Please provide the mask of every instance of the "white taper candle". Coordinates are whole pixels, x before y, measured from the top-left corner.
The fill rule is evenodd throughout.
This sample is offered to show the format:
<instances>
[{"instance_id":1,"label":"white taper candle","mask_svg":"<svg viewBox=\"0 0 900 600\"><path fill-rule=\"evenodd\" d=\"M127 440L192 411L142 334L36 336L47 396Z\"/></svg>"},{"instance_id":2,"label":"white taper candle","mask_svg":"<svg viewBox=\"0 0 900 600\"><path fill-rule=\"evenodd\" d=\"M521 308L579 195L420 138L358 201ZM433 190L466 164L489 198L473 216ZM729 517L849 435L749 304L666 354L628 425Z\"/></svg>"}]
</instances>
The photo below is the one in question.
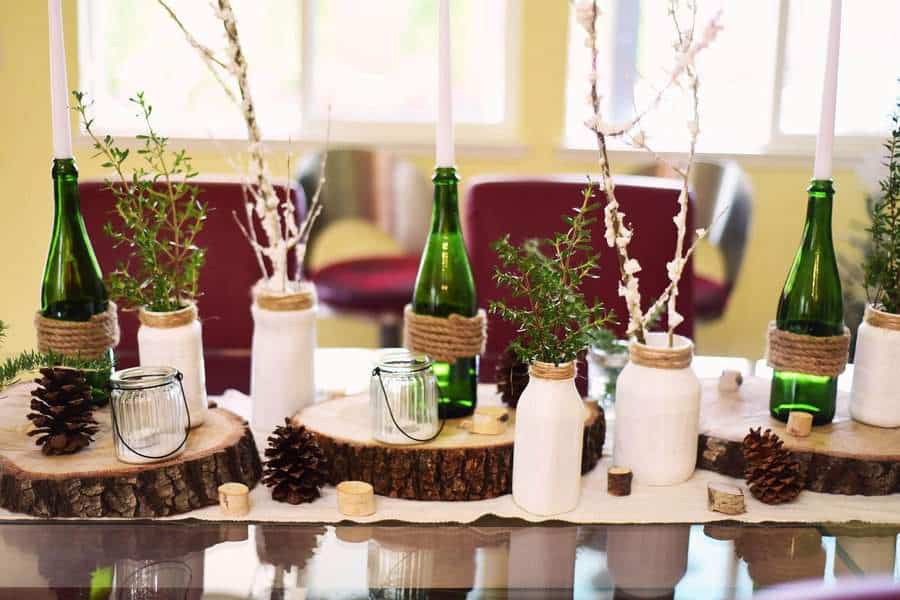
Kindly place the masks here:
<instances>
[{"instance_id":1,"label":"white taper candle","mask_svg":"<svg viewBox=\"0 0 900 600\"><path fill-rule=\"evenodd\" d=\"M69 115L68 110L68 90L61 0L48 0L49 26L50 70L51 116L54 158L60 159L73 158Z\"/></svg>"},{"instance_id":2,"label":"white taper candle","mask_svg":"<svg viewBox=\"0 0 900 600\"><path fill-rule=\"evenodd\" d=\"M455 164L452 108L451 62L450 39L450 0L439 0L438 70L438 102L436 144L436 167L451 167Z\"/></svg>"},{"instance_id":3,"label":"white taper candle","mask_svg":"<svg viewBox=\"0 0 900 600\"><path fill-rule=\"evenodd\" d=\"M832 166L838 71L840 39L842 0L832 0L827 46L827 52L819 130L816 145L813 179L824 180L832 178Z\"/></svg>"}]
</instances>

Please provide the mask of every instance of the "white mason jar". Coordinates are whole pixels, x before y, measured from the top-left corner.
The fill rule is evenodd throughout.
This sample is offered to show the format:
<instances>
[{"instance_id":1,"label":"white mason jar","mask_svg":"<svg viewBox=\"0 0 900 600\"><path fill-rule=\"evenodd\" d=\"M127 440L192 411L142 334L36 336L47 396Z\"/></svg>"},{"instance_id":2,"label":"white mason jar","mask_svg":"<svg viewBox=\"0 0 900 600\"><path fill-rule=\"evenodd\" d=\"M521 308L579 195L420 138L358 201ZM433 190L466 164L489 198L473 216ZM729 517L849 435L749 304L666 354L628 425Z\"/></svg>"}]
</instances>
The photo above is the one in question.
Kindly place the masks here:
<instances>
[{"instance_id":1,"label":"white mason jar","mask_svg":"<svg viewBox=\"0 0 900 600\"><path fill-rule=\"evenodd\" d=\"M681 336L674 336L673 348L668 348L668 334L662 332L646 334L646 344L632 343L629 349L629 361L619 376L616 388L616 418L614 450L614 464L632 469L635 482L646 485L673 485L688 480L695 470L697 455L701 388L699 380L691 368L693 342Z\"/></svg>"},{"instance_id":2,"label":"white mason jar","mask_svg":"<svg viewBox=\"0 0 900 600\"><path fill-rule=\"evenodd\" d=\"M900 427L900 336L900 315L885 312L869 305L865 309L864 320L858 328L852 387L849 408L852 418L860 422L879 427Z\"/></svg>"},{"instance_id":3,"label":"white mason jar","mask_svg":"<svg viewBox=\"0 0 900 600\"><path fill-rule=\"evenodd\" d=\"M251 311L254 323L252 342L251 390L252 408L251 426L255 429L267 432L284 423L285 417L291 417L305 407L313 403L315 397L314 354L316 343L316 298L314 285L303 282L295 289L283 294L277 294L258 288L255 292Z\"/></svg>"},{"instance_id":4,"label":"white mason jar","mask_svg":"<svg viewBox=\"0 0 900 600\"><path fill-rule=\"evenodd\" d=\"M530 368L530 379L518 402L515 419L514 456L512 492L517 505L528 512L539 515L555 515L573 510L577 506L580 495L583 434L585 421L585 408L574 381L576 371L574 361L560 366L536 361Z\"/></svg>"},{"instance_id":5,"label":"white mason jar","mask_svg":"<svg viewBox=\"0 0 900 600\"><path fill-rule=\"evenodd\" d=\"M191 427L196 427L204 422L207 410L207 400L202 335L202 326L199 320L196 305L190 304L184 308L169 312L157 312L140 309L139 314L140 325L137 336L140 366L153 367L173 367L183 374L182 383L190 417Z\"/></svg>"}]
</instances>

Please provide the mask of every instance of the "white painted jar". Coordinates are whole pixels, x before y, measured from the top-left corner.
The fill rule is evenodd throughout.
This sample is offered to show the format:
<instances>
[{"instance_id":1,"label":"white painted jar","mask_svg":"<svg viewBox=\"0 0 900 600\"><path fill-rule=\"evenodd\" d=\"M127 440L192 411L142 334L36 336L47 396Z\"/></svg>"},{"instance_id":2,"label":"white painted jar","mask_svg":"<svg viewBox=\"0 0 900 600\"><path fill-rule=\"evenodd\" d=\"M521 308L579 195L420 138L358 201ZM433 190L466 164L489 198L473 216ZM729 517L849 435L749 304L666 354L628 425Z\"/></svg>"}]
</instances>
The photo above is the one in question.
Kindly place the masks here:
<instances>
[{"instance_id":1,"label":"white painted jar","mask_svg":"<svg viewBox=\"0 0 900 600\"><path fill-rule=\"evenodd\" d=\"M614 452L615 465L632 469L635 483L646 485L673 485L688 480L696 469L701 388L699 380L691 368L693 344L690 340L681 336L674 336L673 348L668 347L667 333L647 333L646 344L632 343L629 349L629 361L618 378L616 389L616 418Z\"/></svg>"},{"instance_id":2,"label":"white painted jar","mask_svg":"<svg viewBox=\"0 0 900 600\"><path fill-rule=\"evenodd\" d=\"M875 426L893 428L900 427L900 336L900 315L885 312L870 305L865 308L864 320L858 328L852 387L849 408L852 418L860 422Z\"/></svg>"},{"instance_id":3,"label":"white painted jar","mask_svg":"<svg viewBox=\"0 0 900 600\"><path fill-rule=\"evenodd\" d=\"M191 304L182 309L169 312L157 312L140 309L139 314L140 325L137 336L140 365L150 367L172 367L181 372L183 377L182 382L189 413L192 428L201 425L205 420L207 409L207 400L202 335L202 326L199 320L196 305Z\"/></svg>"},{"instance_id":4,"label":"white painted jar","mask_svg":"<svg viewBox=\"0 0 900 600\"><path fill-rule=\"evenodd\" d=\"M575 362L569 362L560 366L536 361L529 370L530 379L520 398L516 409L512 493L517 505L528 512L539 515L554 515L571 511L577 506L580 495L583 434L585 421L585 407L575 385Z\"/></svg>"},{"instance_id":5,"label":"white painted jar","mask_svg":"<svg viewBox=\"0 0 900 600\"><path fill-rule=\"evenodd\" d=\"M314 285L305 282L296 290L281 295L261 290L255 292L251 311L254 323L251 356L251 386L252 408L251 425L253 429L267 432L284 423L284 419L291 417L305 407L313 403L315 397L314 356L316 344L316 298Z\"/></svg>"}]
</instances>

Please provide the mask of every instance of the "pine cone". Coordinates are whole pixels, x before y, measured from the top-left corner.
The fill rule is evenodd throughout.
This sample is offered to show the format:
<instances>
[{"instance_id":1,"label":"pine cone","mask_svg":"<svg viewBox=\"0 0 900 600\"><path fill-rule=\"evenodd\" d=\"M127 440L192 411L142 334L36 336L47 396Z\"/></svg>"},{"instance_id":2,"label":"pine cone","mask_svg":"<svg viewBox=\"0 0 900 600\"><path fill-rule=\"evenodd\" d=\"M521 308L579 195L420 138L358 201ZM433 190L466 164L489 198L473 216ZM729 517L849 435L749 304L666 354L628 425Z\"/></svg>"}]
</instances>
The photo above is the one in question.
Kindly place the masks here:
<instances>
[{"instance_id":1,"label":"pine cone","mask_svg":"<svg viewBox=\"0 0 900 600\"><path fill-rule=\"evenodd\" d=\"M265 451L266 462L264 467L263 484L273 488L272 494L273 500L296 504L311 502L320 496L319 489L326 484L328 477L328 466L326 457L315 435L302 426L296 427L286 417L284 426L277 427L268 439L269 446Z\"/></svg>"},{"instance_id":2,"label":"pine cone","mask_svg":"<svg viewBox=\"0 0 900 600\"><path fill-rule=\"evenodd\" d=\"M751 493L759 500L768 504L779 504L794 500L803 488L800 463L789 450L783 447L783 442L769 429L762 433L760 428L750 430L743 442L743 452L745 460L745 478Z\"/></svg>"},{"instance_id":3,"label":"pine cone","mask_svg":"<svg viewBox=\"0 0 900 600\"><path fill-rule=\"evenodd\" d=\"M511 349L507 349L500 357L495 369L497 385L497 390L501 395L502 401L512 408L516 408L519 398L529 381L529 369L527 364L520 361L518 357Z\"/></svg>"},{"instance_id":4,"label":"pine cone","mask_svg":"<svg viewBox=\"0 0 900 600\"><path fill-rule=\"evenodd\" d=\"M33 422L36 427L27 435L38 436L36 444L42 447L42 452L46 455L60 455L74 453L89 445L99 428L92 414L92 404L91 389L82 372L71 368L54 367L39 369L43 377L35 380L39 386L33 392L30 407L34 412L28 414L27 418Z\"/></svg>"}]
</instances>

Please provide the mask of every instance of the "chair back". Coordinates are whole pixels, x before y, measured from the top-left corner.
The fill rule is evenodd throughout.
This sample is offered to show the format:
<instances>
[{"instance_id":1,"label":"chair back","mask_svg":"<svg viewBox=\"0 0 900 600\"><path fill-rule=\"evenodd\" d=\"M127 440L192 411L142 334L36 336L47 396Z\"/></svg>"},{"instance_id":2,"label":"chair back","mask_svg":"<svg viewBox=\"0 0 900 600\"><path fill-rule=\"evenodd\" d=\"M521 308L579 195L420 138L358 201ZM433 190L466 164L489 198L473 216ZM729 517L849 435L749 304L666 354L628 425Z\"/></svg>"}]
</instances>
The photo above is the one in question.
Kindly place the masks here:
<instances>
[{"instance_id":1,"label":"chair back","mask_svg":"<svg viewBox=\"0 0 900 600\"><path fill-rule=\"evenodd\" d=\"M732 289L738 277L743 260L750 229L752 210L752 192L748 177L735 161L697 161L693 166L692 187L696 200L696 226L709 229L708 242L719 250L722 255L724 264L724 282L728 289Z\"/></svg>"},{"instance_id":2,"label":"chair back","mask_svg":"<svg viewBox=\"0 0 900 600\"><path fill-rule=\"evenodd\" d=\"M389 153L381 151L339 148L328 151L326 170L326 184L322 191L324 208L312 235L311 248L316 252L318 236L334 223L347 220L361 220L371 224L396 242L399 253L419 256L423 249L430 225L432 186L414 164ZM316 152L306 157L301 164L297 178L307 198L311 198L317 188L323 152Z\"/></svg>"},{"instance_id":3,"label":"chair back","mask_svg":"<svg viewBox=\"0 0 900 600\"><path fill-rule=\"evenodd\" d=\"M561 218L580 205L585 179L576 175L545 178L484 178L473 181L467 193L465 210L466 236L480 306L487 307L490 301L500 299L515 303L507 288L498 288L492 277L498 262L491 245L506 234L517 244L528 238L547 238L567 227ZM644 310L664 291L668 284L666 263L672 259L676 240L676 231L672 220L678 210L679 187L675 181L665 179L633 176L616 178L616 195L627 222L636 232L628 250L643 266L639 274ZM624 336L627 320L624 300L618 296L619 268L617 256L605 243L602 211L598 213L598 220L591 227L593 246L601 251L600 278L586 281L582 288L589 302L597 300L616 313L618 323L614 328L618 336ZM481 380L494 381L496 361L515 337L515 326L489 314L487 348L481 362ZM685 320L677 329L677 333L690 337L693 333L693 262L688 261L679 286L678 307ZM693 210L688 211L688 233L693 231ZM603 195L598 188L596 194L602 204Z\"/></svg>"},{"instance_id":4,"label":"chair back","mask_svg":"<svg viewBox=\"0 0 900 600\"><path fill-rule=\"evenodd\" d=\"M253 327L250 311L250 289L262 276L255 256L235 222L235 215L245 223L244 194L240 182L196 181L201 190L200 199L208 203L209 214L203 230L197 237L197 245L207 249L205 266L201 270L198 307L203 326L207 390L209 394L220 394L229 387L249 393L251 340ZM110 272L127 259L128 249L124 247L114 248L110 239L102 230L107 221L117 222L114 212L114 197L102 181L83 181L78 186L86 226L103 273ZM119 310L121 340L116 352L119 369L138 364L137 337L138 320L134 312ZM293 188L292 194L299 219L305 214L306 207L302 191ZM283 195L286 186L278 187L279 196ZM257 234L262 237L263 233L257 226Z\"/></svg>"}]
</instances>

